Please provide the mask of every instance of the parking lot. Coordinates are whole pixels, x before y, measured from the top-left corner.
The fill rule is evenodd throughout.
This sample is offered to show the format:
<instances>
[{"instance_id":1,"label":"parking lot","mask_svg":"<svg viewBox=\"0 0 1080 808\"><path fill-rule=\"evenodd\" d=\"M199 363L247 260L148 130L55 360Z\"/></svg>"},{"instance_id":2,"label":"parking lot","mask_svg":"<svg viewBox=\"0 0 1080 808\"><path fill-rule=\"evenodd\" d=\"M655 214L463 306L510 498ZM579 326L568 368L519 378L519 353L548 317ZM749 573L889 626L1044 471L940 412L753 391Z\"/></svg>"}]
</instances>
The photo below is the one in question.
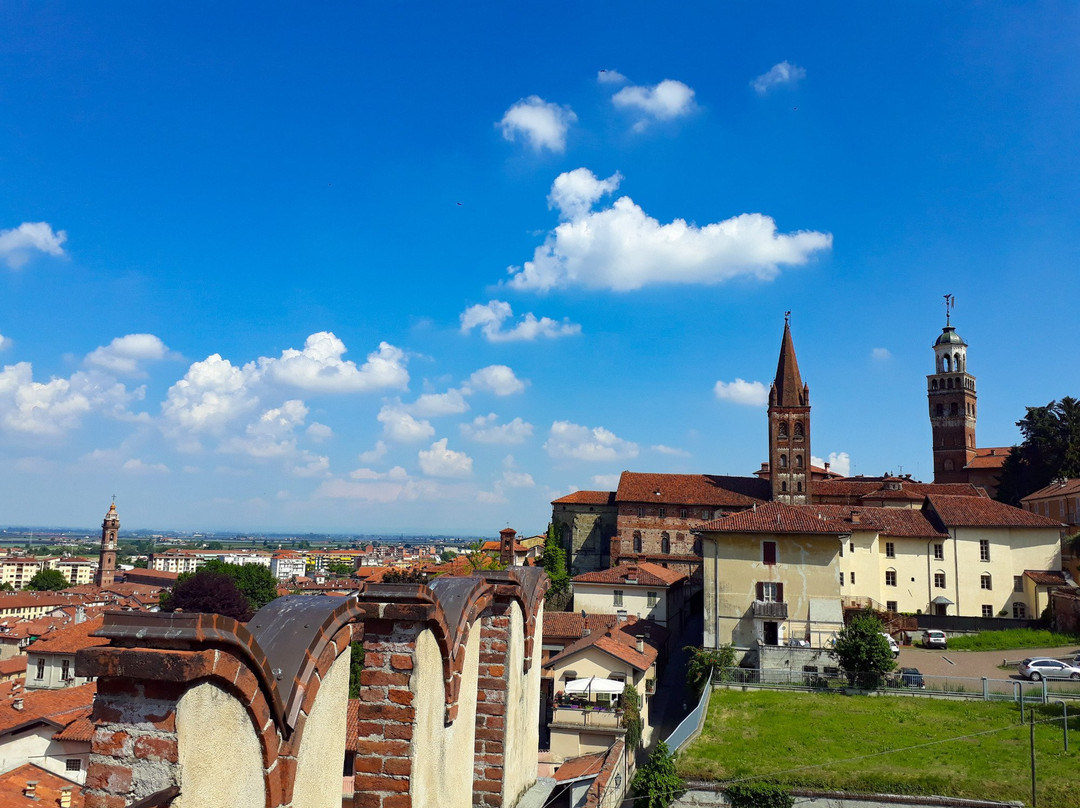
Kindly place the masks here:
<instances>
[{"instance_id":1,"label":"parking lot","mask_svg":"<svg viewBox=\"0 0 1080 808\"><path fill-rule=\"evenodd\" d=\"M1017 649L1002 651L954 651L907 646L901 648L897 666L918 668L924 675L941 676L1021 680L1014 663L1008 671L999 668L1003 661L1018 662L1024 658L1042 656L1068 660L1080 653L1078 646L1069 646L1045 649Z\"/></svg>"}]
</instances>

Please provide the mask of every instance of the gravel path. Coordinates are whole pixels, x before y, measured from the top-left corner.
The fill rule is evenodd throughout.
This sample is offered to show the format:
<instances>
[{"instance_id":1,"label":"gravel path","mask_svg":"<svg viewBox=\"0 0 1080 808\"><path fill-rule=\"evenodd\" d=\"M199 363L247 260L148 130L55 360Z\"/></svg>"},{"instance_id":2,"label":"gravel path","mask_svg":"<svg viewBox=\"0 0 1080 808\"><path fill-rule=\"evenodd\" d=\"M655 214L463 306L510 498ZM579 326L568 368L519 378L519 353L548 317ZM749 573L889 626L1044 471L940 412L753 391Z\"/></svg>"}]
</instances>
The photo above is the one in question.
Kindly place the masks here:
<instances>
[{"instance_id":1,"label":"gravel path","mask_svg":"<svg viewBox=\"0 0 1080 808\"><path fill-rule=\"evenodd\" d=\"M1073 645L1063 647L1039 649L1017 649L1001 651L959 651L902 647L897 662L898 666L918 668L924 675L1002 679L1021 679L1014 665L1009 671L998 668L1004 661L1017 662L1025 658L1041 656L1066 659L1076 656L1080 649Z\"/></svg>"}]
</instances>

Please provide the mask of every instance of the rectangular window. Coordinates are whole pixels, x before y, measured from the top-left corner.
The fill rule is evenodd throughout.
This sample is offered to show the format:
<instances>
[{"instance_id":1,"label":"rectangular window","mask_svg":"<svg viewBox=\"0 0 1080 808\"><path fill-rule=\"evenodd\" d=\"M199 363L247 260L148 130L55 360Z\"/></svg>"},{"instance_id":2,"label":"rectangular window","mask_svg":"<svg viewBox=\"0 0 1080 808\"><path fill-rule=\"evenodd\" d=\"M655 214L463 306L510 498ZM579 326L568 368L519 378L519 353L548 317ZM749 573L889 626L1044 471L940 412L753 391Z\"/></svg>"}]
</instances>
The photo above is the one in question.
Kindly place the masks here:
<instances>
[{"instance_id":1,"label":"rectangular window","mask_svg":"<svg viewBox=\"0 0 1080 808\"><path fill-rule=\"evenodd\" d=\"M981 606L981 616L985 618L993 617L993 606L985 604Z\"/></svg>"},{"instance_id":2,"label":"rectangular window","mask_svg":"<svg viewBox=\"0 0 1080 808\"><path fill-rule=\"evenodd\" d=\"M895 546L893 542L886 542L885 549L885 553L887 558L895 558Z\"/></svg>"},{"instance_id":3,"label":"rectangular window","mask_svg":"<svg viewBox=\"0 0 1080 808\"><path fill-rule=\"evenodd\" d=\"M989 540L980 540L980 560L986 562L990 561L990 545Z\"/></svg>"},{"instance_id":4,"label":"rectangular window","mask_svg":"<svg viewBox=\"0 0 1080 808\"><path fill-rule=\"evenodd\" d=\"M853 570L850 574L850 582L853 586L856 582L856 578L855 573Z\"/></svg>"},{"instance_id":5,"label":"rectangular window","mask_svg":"<svg viewBox=\"0 0 1080 808\"><path fill-rule=\"evenodd\" d=\"M763 564L768 565L775 565L777 562L777 543L774 541L764 541L762 544L762 556Z\"/></svg>"},{"instance_id":6,"label":"rectangular window","mask_svg":"<svg viewBox=\"0 0 1080 808\"><path fill-rule=\"evenodd\" d=\"M945 573L939 572L934 574L934 584L935 588L943 589L946 588L946 578Z\"/></svg>"},{"instance_id":7,"label":"rectangular window","mask_svg":"<svg viewBox=\"0 0 1080 808\"><path fill-rule=\"evenodd\" d=\"M839 581L841 586L844 586L845 576L843 572L839 572Z\"/></svg>"},{"instance_id":8,"label":"rectangular window","mask_svg":"<svg viewBox=\"0 0 1080 808\"><path fill-rule=\"evenodd\" d=\"M680 509L680 518L684 518L683 519L687 518L687 513L688 515L687 509L683 508L684 509Z\"/></svg>"},{"instance_id":9,"label":"rectangular window","mask_svg":"<svg viewBox=\"0 0 1080 808\"><path fill-rule=\"evenodd\" d=\"M1022 576L1014 576L1014 592L1020 593L1024 591L1023 582Z\"/></svg>"},{"instance_id":10,"label":"rectangular window","mask_svg":"<svg viewBox=\"0 0 1080 808\"><path fill-rule=\"evenodd\" d=\"M844 548L843 543L841 543L840 548L839 556L844 558Z\"/></svg>"},{"instance_id":11,"label":"rectangular window","mask_svg":"<svg viewBox=\"0 0 1080 808\"><path fill-rule=\"evenodd\" d=\"M658 593L654 591L649 591L651 592L647 592L647 606L651 608L656 606L658 602Z\"/></svg>"},{"instance_id":12,"label":"rectangular window","mask_svg":"<svg viewBox=\"0 0 1080 808\"><path fill-rule=\"evenodd\" d=\"M887 601L886 604L887 611L895 613L898 612L898 601Z\"/></svg>"},{"instance_id":13,"label":"rectangular window","mask_svg":"<svg viewBox=\"0 0 1080 808\"><path fill-rule=\"evenodd\" d=\"M62 662L62 680L67 680L69 677L70 661L65 658Z\"/></svg>"},{"instance_id":14,"label":"rectangular window","mask_svg":"<svg viewBox=\"0 0 1080 808\"><path fill-rule=\"evenodd\" d=\"M760 586L762 595L761 599L765 602L779 602L779 585L775 582L762 582Z\"/></svg>"},{"instance_id":15,"label":"rectangular window","mask_svg":"<svg viewBox=\"0 0 1080 808\"><path fill-rule=\"evenodd\" d=\"M36 679L40 680L44 678L45 664L45 659L39 657L36 661Z\"/></svg>"},{"instance_id":16,"label":"rectangular window","mask_svg":"<svg viewBox=\"0 0 1080 808\"><path fill-rule=\"evenodd\" d=\"M76 772L81 771L81 759L77 758L70 758L66 760L66 771L72 772Z\"/></svg>"},{"instance_id":17,"label":"rectangular window","mask_svg":"<svg viewBox=\"0 0 1080 808\"><path fill-rule=\"evenodd\" d=\"M623 599L624 595L624 590L614 590L613 595L613 605L616 607L620 607L624 605Z\"/></svg>"},{"instance_id":18,"label":"rectangular window","mask_svg":"<svg viewBox=\"0 0 1080 808\"><path fill-rule=\"evenodd\" d=\"M988 574L982 574L980 577L980 585L981 589L986 590L992 590L992 577Z\"/></svg>"},{"instance_id":19,"label":"rectangular window","mask_svg":"<svg viewBox=\"0 0 1080 808\"><path fill-rule=\"evenodd\" d=\"M660 518L664 518L666 514L666 509L662 507L658 509L658 515Z\"/></svg>"},{"instance_id":20,"label":"rectangular window","mask_svg":"<svg viewBox=\"0 0 1080 808\"><path fill-rule=\"evenodd\" d=\"M934 560L944 560L944 545L940 543L936 543L934 546Z\"/></svg>"},{"instance_id":21,"label":"rectangular window","mask_svg":"<svg viewBox=\"0 0 1080 808\"><path fill-rule=\"evenodd\" d=\"M853 553L855 548L854 549L854 545L853 541L849 543L849 551Z\"/></svg>"},{"instance_id":22,"label":"rectangular window","mask_svg":"<svg viewBox=\"0 0 1080 808\"><path fill-rule=\"evenodd\" d=\"M885 586L897 586L897 574L895 570L887 570L885 573Z\"/></svg>"},{"instance_id":23,"label":"rectangular window","mask_svg":"<svg viewBox=\"0 0 1080 808\"><path fill-rule=\"evenodd\" d=\"M643 507L639 507L638 510L638 517L642 519L645 515L645 510Z\"/></svg>"},{"instance_id":24,"label":"rectangular window","mask_svg":"<svg viewBox=\"0 0 1080 808\"><path fill-rule=\"evenodd\" d=\"M1026 607L1024 603L1018 602L1013 603L1013 617L1018 619L1022 619L1026 618Z\"/></svg>"}]
</instances>

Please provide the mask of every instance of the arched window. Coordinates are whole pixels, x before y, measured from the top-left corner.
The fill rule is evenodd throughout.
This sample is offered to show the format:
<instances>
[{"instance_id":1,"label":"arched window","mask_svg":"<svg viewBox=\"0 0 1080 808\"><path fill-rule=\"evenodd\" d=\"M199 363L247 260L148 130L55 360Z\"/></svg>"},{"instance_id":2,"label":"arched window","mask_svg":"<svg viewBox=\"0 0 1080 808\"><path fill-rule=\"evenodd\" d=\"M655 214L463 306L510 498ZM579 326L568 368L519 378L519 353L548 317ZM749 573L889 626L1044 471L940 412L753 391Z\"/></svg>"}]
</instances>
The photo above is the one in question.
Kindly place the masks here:
<instances>
[{"instance_id":1,"label":"arched window","mask_svg":"<svg viewBox=\"0 0 1080 808\"><path fill-rule=\"evenodd\" d=\"M797 492L800 493L803 491L803 484L801 481L797 483Z\"/></svg>"},{"instance_id":2,"label":"arched window","mask_svg":"<svg viewBox=\"0 0 1080 808\"><path fill-rule=\"evenodd\" d=\"M802 422L796 422L794 425L794 436L796 440L802 439L804 436L804 430Z\"/></svg>"},{"instance_id":3,"label":"arched window","mask_svg":"<svg viewBox=\"0 0 1080 808\"><path fill-rule=\"evenodd\" d=\"M946 459L944 462L944 471L954 471L954 463L952 459Z\"/></svg>"},{"instance_id":4,"label":"arched window","mask_svg":"<svg viewBox=\"0 0 1080 808\"><path fill-rule=\"evenodd\" d=\"M938 389L938 385L937 380L932 380L931 384L931 388L932 390L936 390Z\"/></svg>"},{"instance_id":5,"label":"arched window","mask_svg":"<svg viewBox=\"0 0 1080 808\"><path fill-rule=\"evenodd\" d=\"M947 354L944 358L944 372L951 372L951 365L950 358Z\"/></svg>"},{"instance_id":6,"label":"arched window","mask_svg":"<svg viewBox=\"0 0 1080 808\"><path fill-rule=\"evenodd\" d=\"M959 353L954 355L954 368L957 372L961 371L961 357Z\"/></svg>"},{"instance_id":7,"label":"arched window","mask_svg":"<svg viewBox=\"0 0 1080 808\"><path fill-rule=\"evenodd\" d=\"M786 454L780 454L780 468L788 468L788 459Z\"/></svg>"},{"instance_id":8,"label":"arched window","mask_svg":"<svg viewBox=\"0 0 1080 808\"><path fill-rule=\"evenodd\" d=\"M642 553L642 535L640 531L634 531L633 536L633 551L636 553Z\"/></svg>"},{"instance_id":9,"label":"arched window","mask_svg":"<svg viewBox=\"0 0 1080 808\"><path fill-rule=\"evenodd\" d=\"M943 408L943 404L937 403L935 408L935 412L937 416L943 416L944 412Z\"/></svg>"},{"instance_id":10,"label":"arched window","mask_svg":"<svg viewBox=\"0 0 1080 808\"><path fill-rule=\"evenodd\" d=\"M795 468L803 468L803 459L802 455L795 455Z\"/></svg>"},{"instance_id":11,"label":"arched window","mask_svg":"<svg viewBox=\"0 0 1080 808\"><path fill-rule=\"evenodd\" d=\"M670 543L670 538L669 533L665 531L661 535L661 553L667 555L665 554L670 554L671 550Z\"/></svg>"},{"instance_id":12,"label":"arched window","mask_svg":"<svg viewBox=\"0 0 1080 808\"><path fill-rule=\"evenodd\" d=\"M950 377L950 379L948 379L946 383L947 389L952 389L953 387L953 381Z\"/></svg>"},{"instance_id":13,"label":"arched window","mask_svg":"<svg viewBox=\"0 0 1080 808\"><path fill-rule=\"evenodd\" d=\"M992 590L992 576L988 573L983 573L980 577L980 588L983 590Z\"/></svg>"},{"instance_id":14,"label":"arched window","mask_svg":"<svg viewBox=\"0 0 1080 808\"><path fill-rule=\"evenodd\" d=\"M788 485L786 481L782 481L781 490L784 493L786 493L788 489Z\"/></svg>"},{"instance_id":15,"label":"arched window","mask_svg":"<svg viewBox=\"0 0 1080 808\"><path fill-rule=\"evenodd\" d=\"M778 430L778 438L787 440L788 436L788 427L787 423L783 421L779 423Z\"/></svg>"}]
</instances>

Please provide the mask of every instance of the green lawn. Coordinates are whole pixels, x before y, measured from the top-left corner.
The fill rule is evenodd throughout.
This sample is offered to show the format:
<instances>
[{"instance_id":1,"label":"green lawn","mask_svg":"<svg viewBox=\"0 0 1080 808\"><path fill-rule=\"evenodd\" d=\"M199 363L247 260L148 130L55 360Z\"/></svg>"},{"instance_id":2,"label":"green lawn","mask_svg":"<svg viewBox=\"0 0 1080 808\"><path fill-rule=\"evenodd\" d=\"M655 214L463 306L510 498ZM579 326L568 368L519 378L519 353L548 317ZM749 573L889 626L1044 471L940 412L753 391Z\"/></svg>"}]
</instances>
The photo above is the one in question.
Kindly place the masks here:
<instances>
[{"instance_id":1,"label":"green lawn","mask_svg":"<svg viewBox=\"0 0 1080 808\"><path fill-rule=\"evenodd\" d=\"M1030 805L1029 726L1018 724L1018 707L1009 703L902 697L755 691L717 690L712 696L703 734L677 759L680 776L689 779L719 780L755 777L816 789L942 795L976 799L1021 800ZM1052 705L1036 719L1059 717L1057 723L1035 725L1038 804L1066 808L1080 808L1080 792L1075 783L1080 764L1080 717L1070 716L1070 753L1063 752L1060 705ZM894 751L934 741L942 742L906 751ZM962 738L1001 728L991 734Z\"/></svg>"},{"instance_id":2,"label":"green lawn","mask_svg":"<svg viewBox=\"0 0 1080 808\"><path fill-rule=\"evenodd\" d=\"M1073 635L1055 633L1048 630L1020 629L1010 629L997 631L986 631L973 635L962 635L948 638L948 650L960 650L983 651L1034 648L1049 648L1063 646L1080 646L1080 637Z\"/></svg>"}]
</instances>

